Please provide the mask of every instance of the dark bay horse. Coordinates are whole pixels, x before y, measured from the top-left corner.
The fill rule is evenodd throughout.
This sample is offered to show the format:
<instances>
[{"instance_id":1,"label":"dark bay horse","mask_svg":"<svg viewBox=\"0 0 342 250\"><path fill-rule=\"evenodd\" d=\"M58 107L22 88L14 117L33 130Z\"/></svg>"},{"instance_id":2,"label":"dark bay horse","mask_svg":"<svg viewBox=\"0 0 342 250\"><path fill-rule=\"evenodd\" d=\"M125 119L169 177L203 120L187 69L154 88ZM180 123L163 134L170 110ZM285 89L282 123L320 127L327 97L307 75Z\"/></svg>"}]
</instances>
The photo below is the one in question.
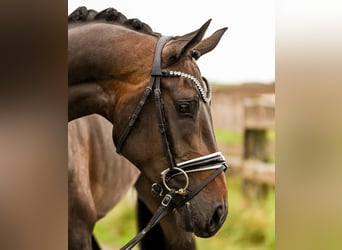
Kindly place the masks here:
<instances>
[{"instance_id":1,"label":"dark bay horse","mask_svg":"<svg viewBox=\"0 0 342 250\"><path fill-rule=\"evenodd\" d=\"M178 226L187 232L191 232L200 237L209 237L215 234L223 224L228 212L227 192L224 172L224 160L217 149L210 111L210 86L202 77L196 63L197 59L216 47L226 28L217 31L208 38L201 40L210 22L206 22L200 29L182 36L166 37L140 32L126 25L96 21L96 14L93 21L86 21L80 25L69 25L68 42L69 116L69 121L92 114L100 114L113 124L112 137L118 151L141 171L142 177L137 186L141 183L154 184L154 192L160 192L158 197L153 197L164 211L172 213ZM103 215L96 209L91 185L82 185L86 182L94 183L90 169L77 170L69 167L69 249L91 249L91 236L93 228L98 218ZM100 191L103 179L109 176L104 172L96 176ZM149 191L141 195L144 200L153 199ZM154 212L157 207L150 205L149 209ZM146 186L141 184L140 189ZM153 90L154 96L150 95Z\"/></svg>"},{"instance_id":2,"label":"dark bay horse","mask_svg":"<svg viewBox=\"0 0 342 250\"><path fill-rule=\"evenodd\" d=\"M70 121L68 125L68 154L69 210L69 230L86 231L86 233L77 233L81 235L89 235L90 225L92 227L94 222L106 215L121 199L134 184L141 172L136 168L127 160L121 156L115 153L115 149L111 137L107 135L110 134L113 126L106 120L100 116L92 115ZM69 232L70 236L74 232ZM77 248L81 249L81 245Z\"/></svg>"}]
</instances>

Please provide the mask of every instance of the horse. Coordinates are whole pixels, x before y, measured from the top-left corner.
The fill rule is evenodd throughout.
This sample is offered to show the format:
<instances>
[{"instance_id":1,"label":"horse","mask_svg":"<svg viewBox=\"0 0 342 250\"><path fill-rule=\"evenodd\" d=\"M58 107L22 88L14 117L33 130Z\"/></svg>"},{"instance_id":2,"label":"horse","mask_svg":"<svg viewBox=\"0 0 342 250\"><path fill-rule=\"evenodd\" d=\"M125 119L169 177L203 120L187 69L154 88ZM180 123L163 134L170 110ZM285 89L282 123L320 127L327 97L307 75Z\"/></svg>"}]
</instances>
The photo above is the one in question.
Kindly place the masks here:
<instances>
[{"instance_id":1,"label":"horse","mask_svg":"<svg viewBox=\"0 0 342 250\"><path fill-rule=\"evenodd\" d=\"M112 139L118 152L141 171L141 179L136 183L149 183L157 196L153 198L161 205L157 208L151 205L149 209L158 214L161 226L171 213L176 219L174 223L185 231L200 237L212 237L220 228L228 215L228 198L224 171L227 167L222 154L218 152L214 134L210 110L211 97L209 84L201 75L196 60L216 47L227 28L220 29L207 38L202 40L211 20L207 21L200 29L182 36L168 37L142 32L124 24L97 21L94 17L79 24L68 25L68 72L69 94L68 107L69 121L93 114L99 114L112 123ZM92 195L91 178L92 171L78 171L69 166L69 249L91 249L91 239L93 227L100 216ZM104 188L102 181L108 174L99 175L96 183L99 189ZM145 191L141 197L145 200L152 199Z\"/></svg>"},{"instance_id":2,"label":"horse","mask_svg":"<svg viewBox=\"0 0 342 250\"><path fill-rule=\"evenodd\" d=\"M133 167L131 163L121 156L115 153L115 149L111 137L108 136L112 129L112 125L102 117L97 115L90 115L68 122L68 159L69 207L69 225L70 229L74 228L74 224L79 223L85 225L79 228L87 228L88 219L97 221L107 214L122 198L135 183L141 173L137 168ZM93 235L91 244L95 245L98 244ZM96 218L86 218L90 215L94 216L96 213Z\"/></svg>"}]
</instances>

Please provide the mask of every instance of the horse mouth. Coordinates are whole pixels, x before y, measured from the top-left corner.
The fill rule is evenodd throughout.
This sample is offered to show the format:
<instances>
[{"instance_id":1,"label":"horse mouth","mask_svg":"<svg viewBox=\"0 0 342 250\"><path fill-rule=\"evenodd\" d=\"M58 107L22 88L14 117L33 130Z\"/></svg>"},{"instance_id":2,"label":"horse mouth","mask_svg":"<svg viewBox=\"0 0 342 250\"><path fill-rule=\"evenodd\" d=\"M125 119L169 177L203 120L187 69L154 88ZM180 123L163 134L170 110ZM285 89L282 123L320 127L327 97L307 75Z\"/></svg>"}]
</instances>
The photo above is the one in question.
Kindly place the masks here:
<instances>
[{"instance_id":1,"label":"horse mouth","mask_svg":"<svg viewBox=\"0 0 342 250\"><path fill-rule=\"evenodd\" d=\"M217 233L224 223L226 219L228 214L227 210L224 211L216 210L210 219L202 219L190 210L190 206L185 205L181 208L178 208L176 211L177 224L185 231L189 232L193 232L197 237L206 238L212 237Z\"/></svg>"}]
</instances>

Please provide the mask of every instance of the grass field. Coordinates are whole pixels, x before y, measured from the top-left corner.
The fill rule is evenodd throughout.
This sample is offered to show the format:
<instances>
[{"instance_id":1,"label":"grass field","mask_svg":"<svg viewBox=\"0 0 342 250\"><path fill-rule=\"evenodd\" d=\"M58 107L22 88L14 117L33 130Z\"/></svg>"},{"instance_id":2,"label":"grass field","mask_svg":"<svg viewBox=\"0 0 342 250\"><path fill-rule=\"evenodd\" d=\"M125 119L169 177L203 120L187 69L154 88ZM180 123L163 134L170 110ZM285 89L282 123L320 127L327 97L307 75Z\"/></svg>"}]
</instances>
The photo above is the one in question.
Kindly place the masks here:
<instances>
[{"instance_id":1,"label":"grass field","mask_svg":"<svg viewBox=\"0 0 342 250\"><path fill-rule=\"evenodd\" d=\"M224 143L239 144L243 143L243 136L242 132L234 131L223 129L215 129L215 136L216 138L218 143Z\"/></svg>"}]
</instances>

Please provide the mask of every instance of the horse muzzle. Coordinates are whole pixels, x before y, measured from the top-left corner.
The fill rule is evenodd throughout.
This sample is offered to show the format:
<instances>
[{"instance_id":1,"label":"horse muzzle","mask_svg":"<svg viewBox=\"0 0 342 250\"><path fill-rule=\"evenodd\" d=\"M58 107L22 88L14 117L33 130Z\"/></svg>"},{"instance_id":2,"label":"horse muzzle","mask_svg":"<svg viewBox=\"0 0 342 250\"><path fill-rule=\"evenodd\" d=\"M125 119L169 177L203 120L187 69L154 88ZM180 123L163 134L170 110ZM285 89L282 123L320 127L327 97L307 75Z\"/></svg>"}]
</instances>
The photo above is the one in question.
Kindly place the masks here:
<instances>
[{"instance_id":1,"label":"horse muzzle","mask_svg":"<svg viewBox=\"0 0 342 250\"><path fill-rule=\"evenodd\" d=\"M212 204L208 204L210 208L205 209L202 203L194 199L194 201L190 201L183 206L177 209L176 212L177 224L184 230L189 232L193 232L197 236L203 238L207 238L215 235L222 226L227 218L228 212L228 208L226 203L222 202Z\"/></svg>"}]
</instances>

